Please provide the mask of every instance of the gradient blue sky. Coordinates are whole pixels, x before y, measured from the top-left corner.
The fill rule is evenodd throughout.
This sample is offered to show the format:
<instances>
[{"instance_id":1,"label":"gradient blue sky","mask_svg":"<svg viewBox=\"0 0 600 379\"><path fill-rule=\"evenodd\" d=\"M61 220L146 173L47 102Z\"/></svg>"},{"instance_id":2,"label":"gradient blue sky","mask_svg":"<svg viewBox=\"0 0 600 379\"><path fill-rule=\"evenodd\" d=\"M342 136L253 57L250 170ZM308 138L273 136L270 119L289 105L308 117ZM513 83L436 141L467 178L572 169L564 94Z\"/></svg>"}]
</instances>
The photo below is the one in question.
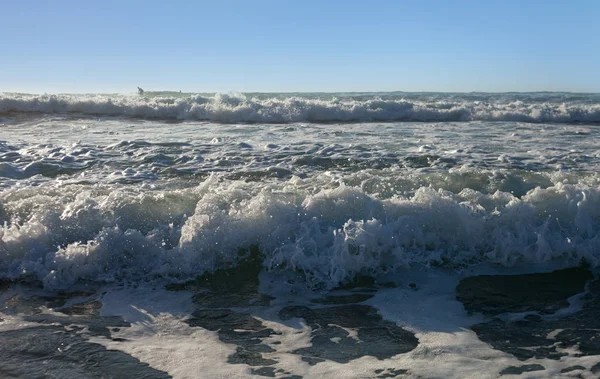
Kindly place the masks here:
<instances>
[{"instance_id":1,"label":"gradient blue sky","mask_svg":"<svg viewBox=\"0 0 600 379\"><path fill-rule=\"evenodd\" d=\"M391 0L287 1L182 1L126 0L82 1L78 0L36 1L3 1L0 14L0 91L47 92L133 92L138 85L148 90L181 90L185 92L238 91L555 91L600 92L600 1L596 0L412 1Z\"/></svg>"}]
</instances>

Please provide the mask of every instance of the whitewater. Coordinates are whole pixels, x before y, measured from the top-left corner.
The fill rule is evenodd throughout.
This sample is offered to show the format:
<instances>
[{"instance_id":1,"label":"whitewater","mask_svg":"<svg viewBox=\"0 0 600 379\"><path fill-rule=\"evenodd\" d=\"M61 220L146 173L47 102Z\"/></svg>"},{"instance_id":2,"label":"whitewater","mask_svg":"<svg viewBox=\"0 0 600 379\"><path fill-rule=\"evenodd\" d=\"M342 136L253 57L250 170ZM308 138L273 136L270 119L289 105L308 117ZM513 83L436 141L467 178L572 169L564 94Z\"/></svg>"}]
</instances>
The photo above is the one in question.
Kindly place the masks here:
<instances>
[{"instance_id":1,"label":"whitewater","mask_svg":"<svg viewBox=\"0 0 600 379\"><path fill-rule=\"evenodd\" d=\"M170 92L146 92L143 96L119 95L48 95L4 94L0 96L0 113L72 113L84 115L115 116L177 120L195 120L228 123L349 122L374 121L390 122L395 121L520 121L527 122L600 123L600 96L596 94L587 95L554 93L510 94L442 94L428 93L318 94L186 94Z\"/></svg>"},{"instance_id":2,"label":"whitewater","mask_svg":"<svg viewBox=\"0 0 600 379\"><path fill-rule=\"evenodd\" d=\"M397 378L597 377L600 372L600 316L600 155L600 94L555 93L258 93L198 94L174 92L147 92L139 94L32 94L0 93L0 351L0 376L195 378L199 377L354 378Z\"/></svg>"}]
</instances>

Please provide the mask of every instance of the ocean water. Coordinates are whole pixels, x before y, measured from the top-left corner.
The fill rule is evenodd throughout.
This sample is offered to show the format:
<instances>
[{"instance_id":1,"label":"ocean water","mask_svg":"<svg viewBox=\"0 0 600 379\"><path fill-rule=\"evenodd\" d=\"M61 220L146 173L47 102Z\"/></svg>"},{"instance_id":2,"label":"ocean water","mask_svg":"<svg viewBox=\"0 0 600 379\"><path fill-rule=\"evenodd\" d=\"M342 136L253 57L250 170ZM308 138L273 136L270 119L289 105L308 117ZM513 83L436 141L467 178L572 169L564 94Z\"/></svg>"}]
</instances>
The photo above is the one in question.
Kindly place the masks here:
<instances>
[{"instance_id":1,"label":"ocean water","mask_svg":"<svg viewBox=\"0 0 600 379\"><path fill-rule=\"evenodd\" d=\"M564 93L484 93L194 94L174 92L147 92L142 95L97 94L73 95L0 94L0 377L289 378L397 378L599 377L600 367L600 283L597 279L600 251L600 95Z\"/></svg>"}]
</instances>

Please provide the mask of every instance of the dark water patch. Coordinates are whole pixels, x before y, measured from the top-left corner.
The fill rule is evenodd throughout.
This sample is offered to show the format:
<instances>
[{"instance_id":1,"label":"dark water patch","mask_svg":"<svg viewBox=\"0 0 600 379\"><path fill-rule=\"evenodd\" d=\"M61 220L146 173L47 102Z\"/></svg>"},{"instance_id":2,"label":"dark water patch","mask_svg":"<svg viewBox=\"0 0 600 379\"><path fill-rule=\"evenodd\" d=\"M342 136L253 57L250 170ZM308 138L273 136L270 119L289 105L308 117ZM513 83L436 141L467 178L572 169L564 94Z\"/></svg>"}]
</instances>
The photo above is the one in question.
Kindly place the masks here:
<instances>
[{"instance_id":1,"label":"dark water patch","mask_svg":"<svg viewBox=\"0 0 600 379\"><path fill-rule=\"evenodd\" d=\"M58 294L54 297L49 295L45 296L24 296L16 295L4 302L3 313L20 314L25 321L37 323L43 325L57 324L72 328L73 324L87 328L86 335L99 336L111 339L111 330L117 327L128 327L131 325L118 316L99 316L99 310L102 306L101 302L95 299L74 303L65 308L65 303L70 300L80 297L89 297L90 293L74 292L75 293ZM56 312L61 313L69 317L60 316L43 312L44 308L50 309Z\"/></svg>"},{"instance_id":2,"label":"dark water patch","mask_svg":"<svg viewBox=\"0 0 600 379\"><path fill-rule=\"evenodd\" d=\"M461 302L469 313L478 312L489 315L512 312L540 311L544 313L553 313L558 309L568 306L567 299L576 294L584 291L585 283L592 279L593 275L589 270L582 268L570 268L549 273L518 275L482 275L463 279L456 288L456 299Z\"/></svg>"},{"instance_id":3,"label":"dark water patch","mask_svg":"<svg viewBox=\"0 0 600 379\"><path fill-rule=\"evenodd\" d=\"M1 294L10 288L14 283L13 281L4 279L0 279L0 294ZM2 217L2 207L0 203L0 220Z\"/></svg>"},{"instance_id":4,"label":"dark water patch","mask_svg":"<svg viewBox=\"0 0 600 379\"><path fill-rule=\"evenodd\" d=\"M29 316L41 313L43 308L46 308L61 311L60 309L64 307L67 302L75 298L86 298L95 294L92 292L85 292L81 291L75 292L60 292L53 294L37 291L41 290L41 283L6 282L4 292L10 288L14 288L15 292L12 296L4 300L1 305L2 312L8 314ZM64 308L65 311L69 311L69 308Z\"/></svg>"},{"instance_id":5,"label":"dark water patch","mask_svg":"<svg viewBox=\"0 0 600 379\"><path fill-rule=\"evenodd\" d=\"M372 276L363 274L358 274L342 282L328 293L332 296L337 296L338 291L349 291L363 295L366 293L373 293L382 288L397 288L398 284L392 281L381 281Z\"/></svg>"},{"instance_id":6,"label":"dark water patch","mask_svg":"<svg viewBox=\"0 0 600 379\"><path fill-rule=\"evenodd\" d=\"M262 341L276 333L250 314L253 307L269 305L272 298L258 292L259 281L258 276L262 268L262 254L255 246L245 251L241 250L237 266L226 269L220 269L210 273L206 273L193 280L180 284L171 284L167 286L167 290L187 290L195 293L192 297L192 301L199 307L186 322L193 327L201 327L205 329L218 332L218 337L222 342L236 345L236 352L228 357L228 362L234 364L246 364L252 366L270 366L278 361L264 358L262 354L276 351ZM229 308L250 308L246 311L233 310Z\"/></svg>"},{"instance_id":7,"label":"dark water patch","mask_svg":"<svg viewBox=\"0 0 600 379\"><path fill-rule=\"evenodd\" d=\"M339 295L327 296L323 298L319 298L311 300L313 303L331 305L347 304L351 304L363 302L375 296L371 294L351 294L349 295Z\"/></svg>"},{"instance_id":8,"label":"dark water patch","mask_svg":"<svg viewBox=\"0 0 600 379\"><path fill-rule=\"evenodd\" d=\"M251 374L254 375L262 376L266 377L270 377L274 378L276 375L276 369L272 367L262 367L258 369L251 369Z\"/></svg>"},{"instance_id":9,"label":"dark water patch","mask_svg":"<svg viewBox=\"0 0 600 379\"><path fill-rule=\"evenodd\" d=\"M575 365L575 366L568 367L560 370L560 373L566 373L577 370L585 370L585 367L579 365Z\"/></svg>"},{"instance_id":10,"label":"dark water patch","mask_svg":"<svg viewBox=\"0 0 600 379\"><path fill-rule=\"evenodd\" d=\"M243 287L245 288L240 288L238 292L222 292L218 293L208 290L199 292L192 296L192 301L195 303L208 308L238 307L257 306L267 306L273 298L269 296L256 292L254 288ZM221 296L216 296L218 294Z\"/></svg>"},{"instance_id":11,"label":"dark water patch","mask_svg":"<svg viewBox=\"0 0 600 379\"><path fill-rule=\"evenodd\" d=\"M519 375L525 372L528 372L546 370L544 369L546 368L539 364L528 364L530 365L515 366L511 366L500 371L500 375Z\"/></svg>"},{"instance_id":12,"label":"dark water patch","mask_svg":"<svg viewBox=\"0 0 600 379\"><path fill-rule=\"evenodd\" d=\"M477 335L479 339L489 344L495 349L511 354L520 360L524 361L532 358L543 359L552 359L557 360L568 354L562 351L558 351L556 343L560 341L546 337L552 332L562 325L551 326L541 321L522 320L509 322L496 318L489 322L478 324L470 327ZM569 345L573 345L575 341L567 341Z\"/></svg>"},{"instance_id":13,"label":"dark water patch","mask_svg":"<svg viewBox=\"0 0 600 379\"><path fill-rule=\"evenodd\" d=\"M377 378L400 378L404 376L409 374L408 370L402 369L386 368L388 369L379 369L375 370L375 374L379 374L375 377Z\"/></svg>"},{"instance_id":14,"label":"dark water patch","mask_svg":"<svg viewBox=\"0 0 600 379\"><path fill-rule=\"evenodd\" d=\"M230 363L240 363L247 364L251 366L270 365L277 363L275 360L262 358L262 353L275 352L272 348L261 341L277 333L271 329L264 326L262 322L258 320L250 314L238 312L228 309L200 309L193 312L192 317L186 321L192 327L201 327L208 330L214 331L218 331L219 338L222 342L237 345L236 352L228 358Z\"/></svg>"},{"instance_id":15,"label":"dark water patch","mask_svg":"<svg viewBox=\"0 0 600 379\"><path fill-rule=\"evenodd\" d=\"M335 290L376 290L376 281L373 277L365 275L355 275L352 279L345 282L334 289Z\"/></svg>"},{"instance_id":16,"label":"dark water patch","mask_svg":"<svg viewBox=\"0 0 600 379\"><path fill-rule=\"evenodd\" d=\"M208 272L184 283L175 283L167 285L165 288L171 291L190 291L194 292L202 289L209 288L216 290L227 290L238 289L246 285L259 285L258 275L262 269L262 263L264 256L256 246L252 246L247 249L241 249L238 253L238 258L236 264L229 268L224 268L218 269L212 272Z\"/></svg>"},{"instance_id":17,"label":"dark water patch","mask_svg":"<svg viewBox=\"0 0 600 379\"><path fill-rule=\"evenodd\" d=\"M195 292L192 299L199 307L186 322L191 326L218 332L218 337L222 342L235 345L237 351L228 357L228 362L234 364L246 364L253 367L257 375L270 376L276 373L272 366L278 362L265 355L276 351L273 347L276 343L266 344L265 340L281 334L266 326L256 315L262 307L269 306L272 298L259 292L259 274L262 268L262 256L256 247L242 253L237 266L208 273L185 283L168 285L168 290L185 290ZM382 318L373 307L356 304L365 301L374 295L365 292L375 291L378 287L374 277L358 276L351 281L313 302L321 304L346 304L341 306L314 308L307 306L289 306L278 311L279 318L271 321L283 321L301 317L312 329L311 347L299 349L291 353L301 355L303 360L312 365L329 360L343 363L365 356L373 356L384 359L410 351L418 345L418 340L413 334Z\"/></svg>"},{"instance_id":18,"label":"dark water patch","mask_svg":"<svg viewBox=\"0 0 600 379\"><path fill-rule=\"evenodd\" d=\"M153 369L147 364L121 351L109 350L100 344L89 342L90 336L103 337L117 342L125 340L111 338L111 332L131 325L118 316L99 316L99 310L102 305L93 292L84 291L52 294L40 291L36 283L8 283L14 290L14 294L2 302L2 313L20 315L24 321L40 325L21 329L0 332L0 377L7 378L171 378L167 373ZM45 312L46 308L64 315Z\"/></svg>"},{"instance_id":19,"label":"dark water patch","mask_svg":"<svg viewBox=\"0 0 600 379\"><path fill-rule=\"evenodd\" d=\"M0 377L5 378L130 378L160 379L172 377L166 373L152 368L147 364L125 353L114 350L109 350L99 344L89 342L82 336L61 326L41 326L9 331L0 332Z\"/></svg>"},{"instance_id":20,"label":"dark water patch","mask_svg":"<svg viewBox=\"0 0 600 379\"><path fill-rule=\"evenodd\" d=\"M593 276L587 269L575 268L544 274L498 276L485 276L469 278L462 281L457 288L457 297L470 312L480 312L490 315L498 315L513 312L532 312L526 315L514 315L514 317L494 317L489 321L471 326L479 338L494 348L510 354L523 361L533 358L558 360L562 357L570 355L574 357L600 355L600 281L596 280L588 285L587 291L581 296L582 308L574 313L555 313L560 309L568 306L567 298L585 290L585 283Z\"/></svg>"},{"instance_id":21,"label":"dark water patch","mask_svg":"<svg viewBox=\"0 0 600 379\"><path fill-rule=\"evenodd\" d=\"M75 324L87 328L87 335L100 336L111 339L110 329L116 327L127 327L131 325L118 316L100 316L99 311L102 306L101 302L95 297L97 293L84 291L50 293L44 292L35 292L38 288L36 283L30 283L26 285L22 283L15 283L15 294L2 302L2 312L6 314L19 315L26 321L45 325L56 324L71 327ZM44 312L45 308L66 315L61 316ZM70 302L70 306L65 305Z\"/></svg>"},{"instance_id":22,"label":"dark water patch","mask_svg":"<svg viewBox=\"0 0 600 379\"><path fill-rule=\"evenodd\" d=\"M249 249L240 251L236 267L216 270L199 276L195 279L179 284L170 284L166 286L166 290L177 291L184 290L194 292L192 300L202 308L225 308L269 305L271 297L258 292L259 281L258 276L261 270L264 257L257 247L250 247Z\"/></svg>"},{"instance_id":23,"label":"dark water patch","mask_svg":"<svg viewBox=\"0 0 600 379\"><path fill-rule=\"evenodd\" d=\"M250 366L254 366L271 365L278 363L277 361L270 359L266 359L262 356L261 352L270 352L268 351L255 351L250 348L237 346L236 352L228 357L228 363L233 364L245 364Z\"/></svg>"},{"instance_id":24,"label":"dark water patch","mask_svg":"<svg viewBox=\"0 0 600 379\"><path fill-rule=\"evenodd\" d=\"M315 309L304 306L292 306L283 308L279 313L280 318L284 320L295 318L302 318L312 329L311 338L312 346L295 350L293 353L301 355L303 360L313 365L326 360L331 360L341 363L345 363L364 356L373 356L379 359L386 359L398 354L409 352L418 345L418 339L411 333L401 328L394 323L383 319L377 312L375 308L364 305L345 305L343 306ZM351 335L349 330L355 331L356 335Z\"/></svg>"}]
</instances>

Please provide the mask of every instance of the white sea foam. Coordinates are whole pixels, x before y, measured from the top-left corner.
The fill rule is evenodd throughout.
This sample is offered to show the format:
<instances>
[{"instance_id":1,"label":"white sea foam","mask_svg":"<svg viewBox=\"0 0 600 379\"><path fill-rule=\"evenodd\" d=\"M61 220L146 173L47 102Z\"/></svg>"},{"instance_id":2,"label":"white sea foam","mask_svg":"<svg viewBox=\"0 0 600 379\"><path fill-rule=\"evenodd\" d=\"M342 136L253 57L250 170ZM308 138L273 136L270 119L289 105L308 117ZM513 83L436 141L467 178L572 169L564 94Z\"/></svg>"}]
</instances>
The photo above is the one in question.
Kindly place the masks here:
<instances>
[{"instance_id":1,"label":"white sea foam","mask_svg":"<svg viewBox=\"0 0 600 379\"><path fill-rule=\"evenodd\" d=\"M546 188L535 188L519 198L507 192L483 193L468 188L456 193L423 186L407 197L378 198L357 187L342 185L328 189L310 189L319 182L295 178L277 185L257 186L252 183L225 180L214 174L198 187L190 189L146 191L139 192L115 187L93 189L80 185L18 189L1 192L3 226L0 230L1 273L3 277L15 278L30 276L42 280L48 288L62 288L82 280L131 280L164 276L185 279L208 270L235 264L239 250L255 245L264 253L264 267L301 270L313 286L330 288L360 273L377 275L415 264L468 265L479 262L493 262L507 266L522 262L539 263L558 261L566 265L578 264L581 258L596 266L600 257L600 187L596 184L565 184L559 181Z\"/></svg>"},{"instance_id":2,"label":"white sea foam","mask_svg":"<svg viewBox=\"0 0 600 379\"><path fill-rule=\"evenodd\" d=\"M357 98L328 99L293 96L253 97L240 94L193 95L185 97L152 97L117 95L46 95L0 94L0 114L14 112L60 114L70 113L99 116L118 116L180 120L199 120L226 123L246 122L253 123L321 122L402 121L507 121L569 123L575 122L588 123L600 123L600 104L596 102L561 102L559 98L549 102L540 102L534 95L530 96L531 102L503 97L487 94L484 98L488 101L472 101L470 96L451 96L431 98L424 97L408 99L375 95Z\"/></svg>"}]
</instances>

